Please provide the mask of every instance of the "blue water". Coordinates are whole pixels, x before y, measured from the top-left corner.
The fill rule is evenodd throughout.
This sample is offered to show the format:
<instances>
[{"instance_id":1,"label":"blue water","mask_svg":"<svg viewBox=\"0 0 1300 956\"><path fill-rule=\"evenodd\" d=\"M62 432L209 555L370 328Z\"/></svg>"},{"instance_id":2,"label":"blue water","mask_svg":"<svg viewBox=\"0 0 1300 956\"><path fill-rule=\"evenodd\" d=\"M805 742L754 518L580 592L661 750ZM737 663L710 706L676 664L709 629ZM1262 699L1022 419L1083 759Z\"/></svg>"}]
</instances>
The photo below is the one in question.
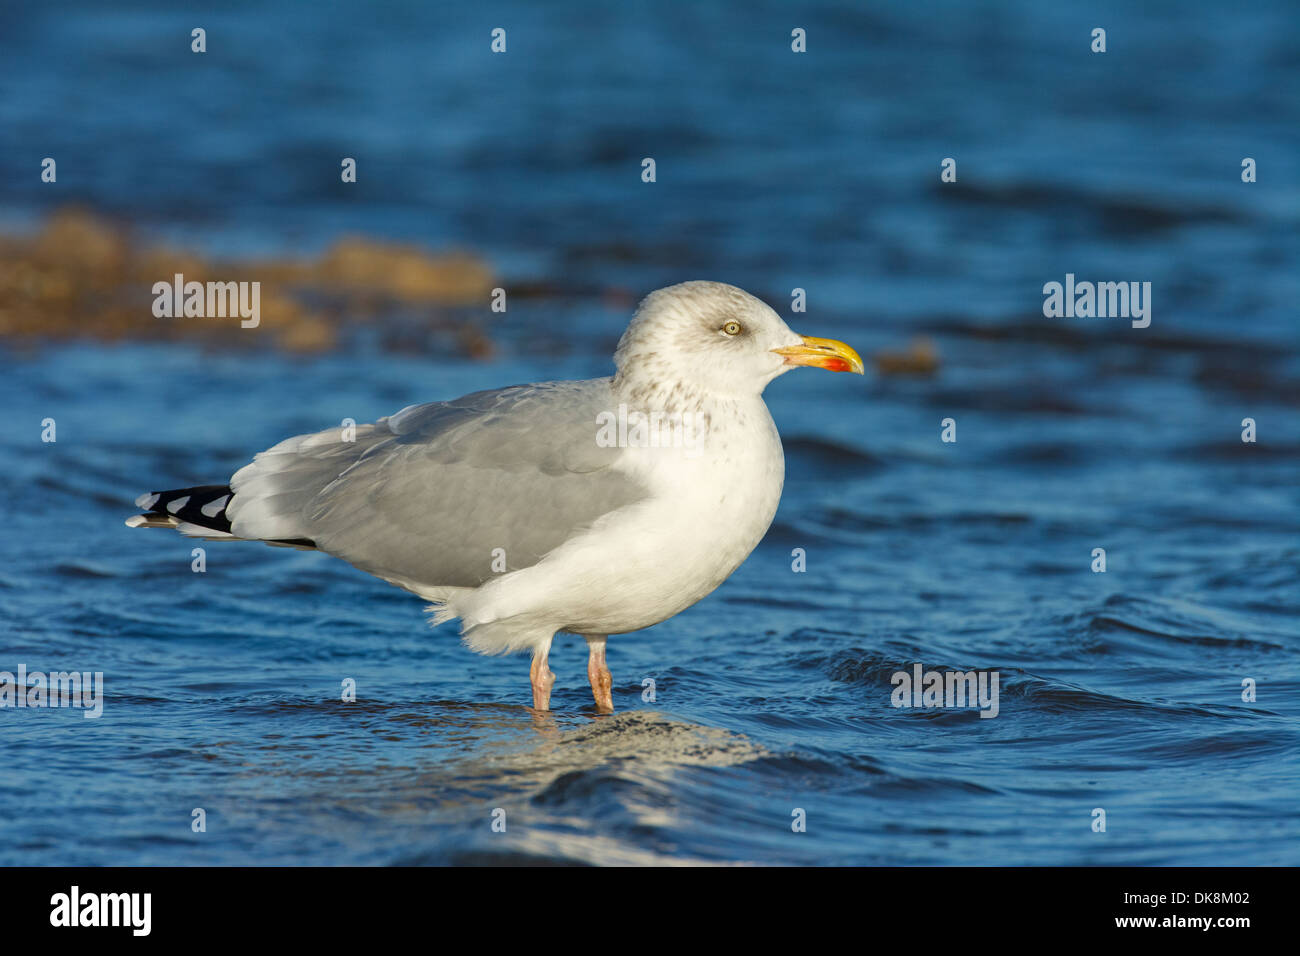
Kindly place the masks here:
<instances>
[{"instance_id":1,"label":"blue water","mask_svg":"<svg viewBox=\"0 0 1300 956\"><path fill-rule=\"evenodd\" d=\"M691 6L504 3L455 14L426 3L238 5L214 14L161 3L45 5L0 13L0 218L19 227L74 199L155 237L192 243L215 255L315 252L345 232L474 249L513 283L552 289L482 320L500 350L477 364L375 336L311 360L260 347L229 353L176 344L0 346L0 669L103 671L103 717L68 709L0 709L0 864L448 863L530 861L935 864L1295 864L1300 862L1300 570L1300 357L1298 17L1293 4L1103 4L1086 12L1040 3L954 3ZM766 298L801 331L849 340L865 355L929 335L943 363L932 379L797 373L773 383L767 398L786 442L788 480L777 522L751 559L713 596L653 630L611 639L616 716L593 714L580 639L557 639L552 715L529 713L526 658L482 659L460 648L453 628L427 629L420 601L322 554L210 543L205 573L191 571L191 540L121 525L140 491L219 481L280 437L510 382L605 374L632 295L690 277L735 282ZM1043 317L1041 286L1065 277L1152 282L1152 323ZM913 667L1000 673L1000 713L891 707L891 674ZM38 183L39 159L58 157L58 187ZM342 155L359 157L359 183L337 182ZM507 55L486 52L493 26L508 28ZM207 26L209 53L188 52L194 25ZM1092 27L1108 28L1108 53L1087 51ZM789 53L792 26L808 30L808 54ZM957 158L958 183L939 183L939 161ZM793 287L808 290L807 315L789 313ZM642 157L657 158L658 183L640 183ZM1240 182L1244 156L1258 161L1259 182ZM39 441L45 417L57 420L57 443ZM940 442L940 420L952 417L958 441ZM1245 417L1257 421L1258 442L1239 440ZM1107 572L1092 573L1093 548L1106 549Z\"/></svg>"}]
</instances>

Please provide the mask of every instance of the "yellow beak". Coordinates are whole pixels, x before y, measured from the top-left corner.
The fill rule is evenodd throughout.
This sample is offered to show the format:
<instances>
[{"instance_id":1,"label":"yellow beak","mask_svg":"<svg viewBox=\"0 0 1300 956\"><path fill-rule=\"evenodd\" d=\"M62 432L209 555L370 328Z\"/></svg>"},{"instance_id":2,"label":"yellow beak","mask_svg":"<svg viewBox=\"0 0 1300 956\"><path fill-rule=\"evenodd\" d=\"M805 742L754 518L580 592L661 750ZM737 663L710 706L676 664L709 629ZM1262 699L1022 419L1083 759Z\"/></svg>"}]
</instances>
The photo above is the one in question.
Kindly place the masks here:
<instances>
[{"instance_id":1,"label":"yellow beak","mask_svg":"<svg viewBox=\"0 0 1300 956\"><path fill-rule=\"evenodd\" d=\"M801 344L771 350L777 354L784 356L787 364L817 367L836 372L854 372L858 374L864 374L863 362L857 352L845 343L835 340L804 336Z\"/></svg>"}]
</instances>

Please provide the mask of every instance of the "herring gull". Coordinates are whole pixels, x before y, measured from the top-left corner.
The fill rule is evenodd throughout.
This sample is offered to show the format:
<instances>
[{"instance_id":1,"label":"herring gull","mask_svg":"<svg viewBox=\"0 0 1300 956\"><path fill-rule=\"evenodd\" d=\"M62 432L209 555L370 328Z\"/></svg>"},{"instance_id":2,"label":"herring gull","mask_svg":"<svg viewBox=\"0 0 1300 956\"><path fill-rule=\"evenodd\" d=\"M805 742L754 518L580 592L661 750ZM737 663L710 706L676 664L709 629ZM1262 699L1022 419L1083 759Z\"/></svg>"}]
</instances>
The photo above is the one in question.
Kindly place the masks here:
<instances>
[{"instance_id":1,"label":"herring gull","mask_svg":"<svg viewBox=\"0 0 1300 956\"><path fill-rule=\"evenodd\" d=\"M291 437L260 453L226 483L142 494L130 527L167 527L208 540L248 540L323 551L430 601L434 625L459 617L464 644L483 654L530 651L533 707L547 711L554 678L546 660L555 634L563 630L584 637L589 647L588 675L598 711L612 712L612 680L605 656L607 636L648 628L697 603L730 576L758 544L775 516L785 477L782 445L761 393L771 380L798 365L863 373L859 354L842 342L798 335L767 305L737 287L696 280L654 291L642 301L616 348L613 377L513 386L411 407L371 424Z\"/></svg>"}]
</instances>

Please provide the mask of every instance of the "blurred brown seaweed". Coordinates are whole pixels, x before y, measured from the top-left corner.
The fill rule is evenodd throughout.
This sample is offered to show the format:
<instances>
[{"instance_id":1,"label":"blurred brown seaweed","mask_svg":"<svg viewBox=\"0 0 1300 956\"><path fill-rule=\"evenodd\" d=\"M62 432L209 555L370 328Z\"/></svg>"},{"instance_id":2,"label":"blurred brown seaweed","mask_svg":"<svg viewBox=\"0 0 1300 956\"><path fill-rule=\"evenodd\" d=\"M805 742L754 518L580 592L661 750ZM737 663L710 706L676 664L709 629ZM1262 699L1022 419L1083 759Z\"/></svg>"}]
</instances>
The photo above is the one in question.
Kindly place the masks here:
<instances>
[{"instance_id":1,"label":"blurred brown seaweed","mask_svg":"<svg viewBox=\"0 0 1300 956\"><path fill-rule=\"evenodd\" d=\"M36 234L0 237L0 338L21 341L88 339L104 341L139 340L195 340L218 346L245 347L264 344L268 335L281 347L294 352L317 352L337 347L344 326L398 311L415 312L429 330L440 333L468 358L490 356L493 347L474 319L487 310L495 280L491 268L481 259L467 252L433 253L415 246L390 244L359 237L342 238L317 258L215 261L192 251L138 242L131 230L78 207L56 211ZM260 313L257 328L242 328L238 318L155 317L153 285L171 281L179 273L188 282L260 282Z\"/></svg>"}]
</instances>

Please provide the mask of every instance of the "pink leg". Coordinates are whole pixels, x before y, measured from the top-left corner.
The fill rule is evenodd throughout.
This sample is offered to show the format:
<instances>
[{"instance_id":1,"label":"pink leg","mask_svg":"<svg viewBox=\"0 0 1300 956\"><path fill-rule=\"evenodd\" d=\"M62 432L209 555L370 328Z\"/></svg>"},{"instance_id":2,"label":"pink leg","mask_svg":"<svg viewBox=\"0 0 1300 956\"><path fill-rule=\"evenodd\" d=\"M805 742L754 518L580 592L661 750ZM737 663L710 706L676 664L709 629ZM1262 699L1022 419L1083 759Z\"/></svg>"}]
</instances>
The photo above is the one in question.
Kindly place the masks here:
<instances>
[{"instance_id":1,"label":"pink leg","mask_svg":"<svg viewBox=\"0 0 1300 956\"><path fill-rule=\"evenodd\" d=\"M612 701L612 676L606 664L606 637L602 635L585 636L589 646L589 654L588 675L597 709L600 713L612 713L614 709Z\"/></svg>"},{"instance_id":2,"label":"pink leg","mask_svg":"<svg viewBox=\"0 0 1300 956\"><path fill-rule=\"evenodd\" d=\"M544 646L535 651L530 671L533 696L533 707L538 710L545 711L549 710L549 700L555 677L548 667L547 662L550 644L549 639Z\"/></svg>"}]
</instances>

